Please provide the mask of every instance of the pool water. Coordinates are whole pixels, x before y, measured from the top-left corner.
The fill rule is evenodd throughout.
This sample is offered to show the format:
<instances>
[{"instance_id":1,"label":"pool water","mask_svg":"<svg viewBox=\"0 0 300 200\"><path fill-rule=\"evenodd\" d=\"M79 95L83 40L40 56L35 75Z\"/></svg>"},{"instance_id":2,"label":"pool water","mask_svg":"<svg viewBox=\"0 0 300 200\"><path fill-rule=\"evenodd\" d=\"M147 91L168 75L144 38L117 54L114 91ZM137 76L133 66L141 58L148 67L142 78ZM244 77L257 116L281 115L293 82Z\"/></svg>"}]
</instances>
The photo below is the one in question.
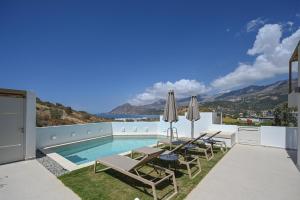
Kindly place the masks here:
<instances>
[{"instance_id":1,"label":"pool water","mask_svg":"<svg viewBox=\"0 0 300 200\"><path fill-rule=\"evenodd\" d=\"M118 154L132 150L140 147L152 145L157 143L158 139L157 137L119 137L116 136L112 137L108 137L96 139L91 140L67 145L54 148L54 152L55 152L72 162L76 164L81 164L93 161L99 158L112 155L114 154Z\"/></svg>"}]
</instances>

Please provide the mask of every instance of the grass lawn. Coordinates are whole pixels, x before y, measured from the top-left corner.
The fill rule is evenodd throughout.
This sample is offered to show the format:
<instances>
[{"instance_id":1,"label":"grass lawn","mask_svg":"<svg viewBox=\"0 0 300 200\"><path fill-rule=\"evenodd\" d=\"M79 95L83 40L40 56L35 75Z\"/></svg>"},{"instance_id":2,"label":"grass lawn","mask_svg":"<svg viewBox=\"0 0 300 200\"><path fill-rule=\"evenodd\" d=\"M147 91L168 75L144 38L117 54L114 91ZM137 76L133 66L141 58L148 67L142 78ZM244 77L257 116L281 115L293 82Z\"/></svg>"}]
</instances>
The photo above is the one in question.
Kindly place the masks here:
<instances>
[{"instance_id":1,"label":"grass lawn","mask_svg":"<svg viewBox=\"0 0 300 200\"><path fill-rule=\"evenodd\" d=\"M147 199L153 199L151 192L151 188L145 185L119 173L111 169L104 172L94 173L92 165L69 173L64 175L59 178L66 186L70 188L84 200L98 200L103 199L107 200L111 199L126 200L132 200L137 197L142 200ZM215 155L213 159L209 161L201 157L201 163L202 171L198 176L191 180L189 178L185 166L178 166L176 177L179 193L172 199L184 199L190 192L204 177L224 155L219 149L215 149ZM157 191L159 199L168 195L168 194L173 192L173 189L170 185L171 182L167 180L163 182L158 186ZM160 165L165 166L158 159L154 161ZM146 166L142 170L146 171L149 170ZM197 168L193 166L192 170L197 170Z\"/></svg>"}]
</instances>

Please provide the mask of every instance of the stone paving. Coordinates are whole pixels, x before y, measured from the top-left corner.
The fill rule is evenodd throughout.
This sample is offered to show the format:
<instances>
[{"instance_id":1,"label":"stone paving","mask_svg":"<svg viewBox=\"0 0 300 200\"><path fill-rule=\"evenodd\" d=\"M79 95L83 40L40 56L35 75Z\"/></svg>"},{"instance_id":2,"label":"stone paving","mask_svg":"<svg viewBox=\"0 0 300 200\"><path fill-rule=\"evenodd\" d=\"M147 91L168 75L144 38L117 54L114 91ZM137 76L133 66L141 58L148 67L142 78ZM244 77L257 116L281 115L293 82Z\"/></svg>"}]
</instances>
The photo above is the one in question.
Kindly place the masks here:
<instances>
[{"instance_id":1,"label":"stone paving","mask_svg":"<svg viewBox=\"0 0 300 200\"><path fill-rule=\"evenodd\" d=\"M27 161L23 161L2 165L0 165L0 199L3 200L68 200L79 200L80 198L72 191L68 188L64 186L62 182L45 168L36 160L29 160Z\"/></svg>"},{"instance_id":2,"label":"stone paving","mask_svg":"<svg viewBox=\"0 0 300 200\"><path fill-rule=\"evenodd\" d=\"M226 154L224 158L220 161L188 196L185 200L196 200L200 199L207 200L285 200L300 200L300 174L293 160L296 156L296 151L288 151L284 149L274 148L259 146L250 146L237 144Z\"/></svg>"}]
</instances>

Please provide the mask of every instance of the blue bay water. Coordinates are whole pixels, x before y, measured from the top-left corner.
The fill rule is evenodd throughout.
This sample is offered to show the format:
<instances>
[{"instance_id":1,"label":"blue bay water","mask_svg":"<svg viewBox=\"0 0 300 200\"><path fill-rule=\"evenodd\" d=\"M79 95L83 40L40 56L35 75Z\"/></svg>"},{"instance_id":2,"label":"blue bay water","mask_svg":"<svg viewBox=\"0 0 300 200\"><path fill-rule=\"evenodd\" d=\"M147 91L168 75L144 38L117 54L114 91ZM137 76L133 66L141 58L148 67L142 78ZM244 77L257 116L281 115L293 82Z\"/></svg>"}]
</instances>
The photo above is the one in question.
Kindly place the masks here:
<instances>
[{"instance_id":1,"label":"blue bay water","mask_svg":"<svg viewBox=\"0 0 300 200\"><path fill-rule=\"evenodd\" d=\"M140 118L157 119L159 119L160 116L158 115L145 115L129 114L116 114L104 113L100 113L96 115L100 117L115 119L118 118L124 118L128 119L129 117L129 119Z\"/></svg>"}]
</instances>

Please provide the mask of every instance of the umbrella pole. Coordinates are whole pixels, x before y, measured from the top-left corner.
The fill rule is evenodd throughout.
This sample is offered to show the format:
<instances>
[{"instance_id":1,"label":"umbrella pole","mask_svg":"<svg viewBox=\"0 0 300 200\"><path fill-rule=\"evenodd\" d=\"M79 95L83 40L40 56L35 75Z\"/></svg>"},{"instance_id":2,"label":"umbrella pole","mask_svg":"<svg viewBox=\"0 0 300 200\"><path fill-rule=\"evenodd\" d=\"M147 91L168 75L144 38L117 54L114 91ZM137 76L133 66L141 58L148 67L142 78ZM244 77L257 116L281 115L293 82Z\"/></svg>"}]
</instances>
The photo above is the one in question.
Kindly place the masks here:
<instances>
[{"instance_id":1,"label":"umbrella pole","mask_svg":"<svg viewBox=\"0 0 300 200\"><path fill-rule=\"evenodd\" d=\"M194 136L194 121L192 119L191 124L191 137L193 140Z\"/></svg>"},{"instance_id":2,"label":"umbrella pole","mask_svg":"<svg viewBox=\"0 0 300 200\"><path fill-rule=\"evenodd\" d=\"M172 148L172 141L173 133L172 122L170 122L170 151Z\"/></svg>"}]
</instances>

